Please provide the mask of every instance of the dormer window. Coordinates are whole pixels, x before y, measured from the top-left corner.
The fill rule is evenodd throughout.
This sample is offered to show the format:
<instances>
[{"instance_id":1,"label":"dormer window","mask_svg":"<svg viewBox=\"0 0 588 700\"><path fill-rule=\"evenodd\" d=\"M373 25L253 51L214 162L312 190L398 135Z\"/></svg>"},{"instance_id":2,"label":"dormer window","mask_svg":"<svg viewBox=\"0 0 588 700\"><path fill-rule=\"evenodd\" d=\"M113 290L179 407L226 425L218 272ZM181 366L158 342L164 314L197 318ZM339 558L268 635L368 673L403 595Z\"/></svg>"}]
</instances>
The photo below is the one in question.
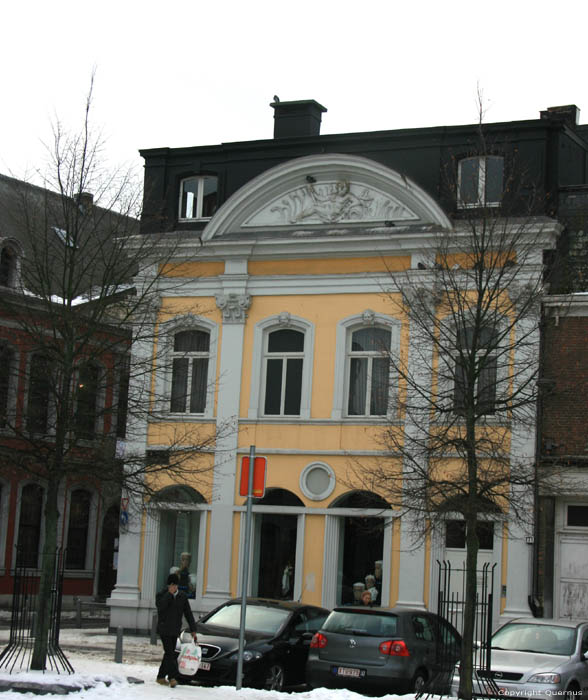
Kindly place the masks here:
<instances>
[{"instance_id":1,"label":"dormer window","mask_svg":"<svg viewBox=\"0 0 588 700\"><path fill-rule=\"evenodd\" d=\"M183 220L206 219L210 219L217 209L217 202L218 180L217 176L198 176L187 178L181 181L180 186L179 218Z\"/></svg>"},{"instance_id":2,"label":"dormer window","mask_svg":"<svg viewBox=\"0 0 588 700\"><path fill-rule=\"evenodd\" d=\"M9 287L13 287L16 285L17 273L17 255L15 250L10 246L6 245L2 247L0 254L0 286Z\"/></svg>"},{"instance_id":3,"label":"dormer window","mask_svg":"<svg viewBox=\"0 0 588 700\"><path fill-rule=\"evenodd\" d=\"M477 156L465 158L459 161L458 168L458 207L462 209L480 207L499 207L502 199L503 189L504 157L500 156Z\"/></svg>"}]
</instances>

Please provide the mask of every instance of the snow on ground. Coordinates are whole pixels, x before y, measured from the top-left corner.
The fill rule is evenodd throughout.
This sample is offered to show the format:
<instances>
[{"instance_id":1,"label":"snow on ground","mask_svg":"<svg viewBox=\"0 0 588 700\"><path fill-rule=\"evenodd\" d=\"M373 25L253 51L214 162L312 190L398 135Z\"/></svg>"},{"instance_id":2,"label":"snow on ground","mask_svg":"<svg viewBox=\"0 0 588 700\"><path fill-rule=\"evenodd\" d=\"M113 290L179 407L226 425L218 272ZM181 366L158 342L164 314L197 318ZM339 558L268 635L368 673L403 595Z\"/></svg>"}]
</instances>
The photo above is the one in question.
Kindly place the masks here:
<instances>
[{"instance_id":1,"label":"snow on ground","mask_svg":"<svg viewBox=\"0 0 588 700\"><path fill-rule=\"evenodd\" d=\"M41 683L49 685L55 683L82 688L88 685L95 686L71 695L72 700L161 700L166 697L170 700L275 700L287 698L291 700L361 700L364 696L348 690L336 690L318 689L296 693L284 693L243 688L239 692L233 687L222 687L208 688L196 686L178 686L173 689L156 684L155 679L162 654L162 645L152 646L147 638L125 637L123 643L123 664L114 663L115 636L106 634L103 630L77 630L62 630L60 637L61 646L75 671L74 675L14 670L12 674L0 668L0 681ZM2 699L32 697L31 693L8 691L2 695ZM8 642L8 630L0 630L0 652ZM397 699L397 695L385 695L384 700ZM143 684L132 683L128 678L143 680ZM406 695L403 700L414 700L414 695ZM48 693L44 698L57 697Z\"/></svg>"}]
</instances>

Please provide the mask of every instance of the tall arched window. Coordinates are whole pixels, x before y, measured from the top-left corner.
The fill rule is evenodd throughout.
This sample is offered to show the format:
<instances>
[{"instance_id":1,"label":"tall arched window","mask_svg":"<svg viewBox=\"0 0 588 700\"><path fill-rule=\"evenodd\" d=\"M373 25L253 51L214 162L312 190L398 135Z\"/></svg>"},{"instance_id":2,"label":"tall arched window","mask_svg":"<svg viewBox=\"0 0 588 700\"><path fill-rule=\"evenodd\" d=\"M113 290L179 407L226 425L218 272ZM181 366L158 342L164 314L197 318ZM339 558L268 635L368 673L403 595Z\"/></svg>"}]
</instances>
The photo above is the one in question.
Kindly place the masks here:
<instances>
[{"instance_id":1,"label":"tall arched window","mask_svg":"<svg viewBox=\"0 0 588 700\"><path fill-rule=\"evenodd\" d=\"M92 498L91 493L82 489L72 491L70 505L68 527L66 561L65 565L67 569L85 569L88 540L91 502Z\"/></svg>"},{"instance_id":2,"label":"tall arched window","mask_svg":"<svg viewBox=\"0 0 588 700\"><path fill-rule=\"evenodd\" d=\"M21 491L21 497L18 536L18 549L17 564L28 567L36 568L39 563L43 501L44 491L42 487L37 484L26 484Z\"/></svg>"},{"instance_id":3,"label":"tall arched window","mask_svg":"<svg viewBox=\"0 0 588 700\"><path fill-rule=\"evenodd\" d=\"M47 432L48 428L50 399L51 391L51 375L50 370L51 364L49 359L41 354L37 353L32 356L30 361L29 374L27 412L27 428L30 432L42 434Z\"/></svg>"},{"instance_id":4,"label":"tall arched window","mask_svg":"<svg viewBox=\"0 0 588 700\"><path fill-rule=\"evenodd\" d=\"M175 332L172 357L172 375L170 405L170 411L177 413L191 413L200 414L205 412L208 389L208 377L210 346L210 333L202 329L194 329Z\"/></svg>"},{"instance_id":5,"label":"tall arched window","mask_svg":"<svg viewBox=\"0 0 588 700\"><path fill-rule=\"evenodd\" d=\"M101 368L94 364L89 363L80 367L78 373L76 390L75 427L78 438L89 440L93 439L96 434L99 404L98 405L100 386Z\"/></svg>"}]
</instances>

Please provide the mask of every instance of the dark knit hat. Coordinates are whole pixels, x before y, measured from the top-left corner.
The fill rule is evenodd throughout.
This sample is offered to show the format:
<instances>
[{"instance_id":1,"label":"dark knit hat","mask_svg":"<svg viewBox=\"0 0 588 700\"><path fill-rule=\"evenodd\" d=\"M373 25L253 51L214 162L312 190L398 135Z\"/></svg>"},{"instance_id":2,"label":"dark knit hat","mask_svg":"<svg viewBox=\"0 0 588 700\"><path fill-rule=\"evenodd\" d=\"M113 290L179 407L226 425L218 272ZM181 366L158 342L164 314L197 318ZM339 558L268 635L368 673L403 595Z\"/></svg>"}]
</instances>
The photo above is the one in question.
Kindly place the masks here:
<instances>
[{"instance_id":1,"label":"dark knit hat","mask_svg":"<svg viewBox=\"0 0 588 700\"><path fill-rule=\"evenodd\" d=\"M173 584L178 585L179 583L179 578L177 574L173 573L168 576L167 581L167 585L169 585Z\"/></svg>"}]
</instances>

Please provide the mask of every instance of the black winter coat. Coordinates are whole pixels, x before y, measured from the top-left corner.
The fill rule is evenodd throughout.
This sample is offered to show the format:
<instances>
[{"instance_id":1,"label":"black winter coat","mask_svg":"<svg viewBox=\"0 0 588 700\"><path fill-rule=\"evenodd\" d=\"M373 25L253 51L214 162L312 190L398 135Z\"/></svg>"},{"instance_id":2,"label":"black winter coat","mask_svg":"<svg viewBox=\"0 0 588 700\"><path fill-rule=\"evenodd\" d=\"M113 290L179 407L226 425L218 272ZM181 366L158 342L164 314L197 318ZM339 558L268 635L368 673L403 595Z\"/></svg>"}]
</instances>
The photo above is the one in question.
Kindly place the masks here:
<instances>
[{"instance_id":1,"label":"black winter coat","mask_svg":"<svg viewBox=\"0 0 588 700\"><path fill-rule=\"evenodd\" d=\"M196 623L189 604L188 598L183 592L179 591L175 597L168 591L167 587L156 595L156 604L158 612L158 619L157 632L162 636L179 636L184 615L192 632L196 632Z\"/></svg>"}]
</instances>

